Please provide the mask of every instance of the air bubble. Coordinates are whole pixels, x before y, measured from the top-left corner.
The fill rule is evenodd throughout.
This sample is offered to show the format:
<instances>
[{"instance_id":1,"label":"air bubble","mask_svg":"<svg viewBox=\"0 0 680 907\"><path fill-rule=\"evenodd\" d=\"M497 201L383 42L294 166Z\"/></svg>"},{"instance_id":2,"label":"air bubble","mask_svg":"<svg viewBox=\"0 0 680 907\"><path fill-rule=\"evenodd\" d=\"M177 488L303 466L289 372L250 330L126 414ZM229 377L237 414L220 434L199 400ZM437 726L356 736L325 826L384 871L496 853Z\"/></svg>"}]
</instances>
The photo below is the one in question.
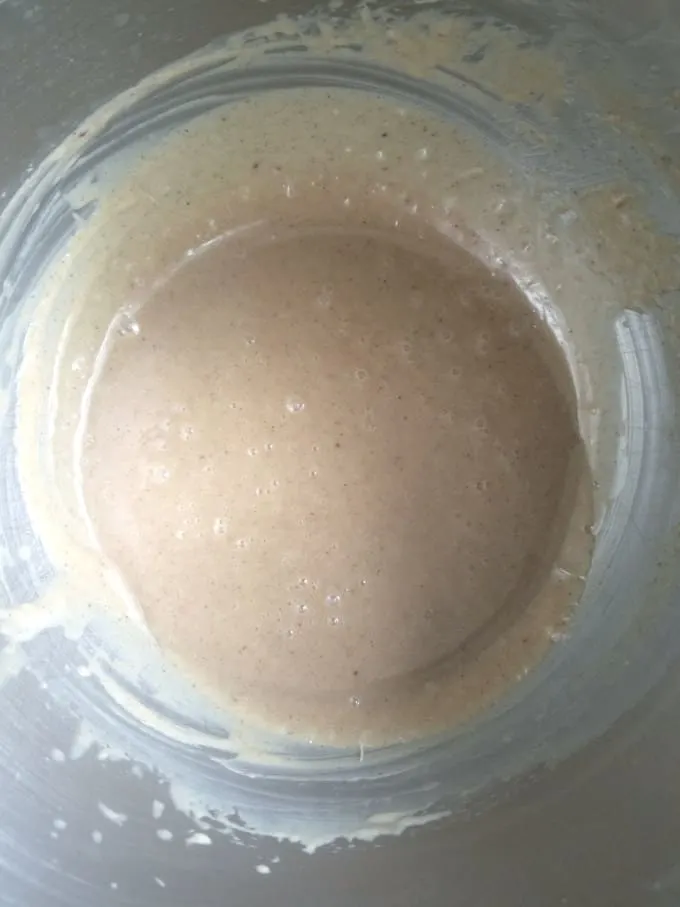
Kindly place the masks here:
<instances>
[{"instance_id":1,"label":"air bubble","mask_svg":"<svg viewBox=\"0 0 680 907\"><path fill-rule=\"evenodd\" d=\"M218 536L226 534L228 525L225 517L216 517L213 522L213 533Z\"/></svg>"},{"instance_id":2,"label":"air bubble","mask_svg":"<svg viewBox=\"0 0 680 907\"><path fill-rule=\"evenodd\" d=\"M480 356L487 356L489 349L489 336L485 333L481 333L478 337L476 341L475 346L476 353Z\"/></svg>"},{"instance_id":3,"label":"air bubble","mask_svg":"<svg viewBox=\"0 0 680 907\"><path fill-rule=\"evenodd\" d=\"M336 615L332 616L329 620L329 624L333 626L338 626L340 623L340 618Z\"/></svg>"},{"instance_id":4,"label":"air bubble","mask_svg":"<svg viewBox=\"0 0 680 907\"><path fill-rule=\"evenodd\" d=\"M338 606L341 602L341 595L337 593L331 593L326 596L326 603L330 606Z\"/></svg>"},{"instance_id":5,"label":"air bubble","mask_svg":"<svg viewBox=\"0 0 680 907\"><path fill-rule=\"evenodd\" d=\"M558 217L561 222L564 226L570 226L578 219L578 215L576 211L572 209L567 209L559 214Z\"/></svg>"},{"instance_id":6,"label":"air bubble","mask_svg":"<svg viewBox=\"0 0 680 907\"><path fill-rule=\"evenodd\" d=\"M351 698L350 696L350 701L351 705L355 707L359 707L361 705L361 701L359 697L357 696L352 696Z\"/></svg>"},{"instance_id":7,"label":"air bubble","mask_svg":"<svg viewBox=\"0 0 680 907\"><path fill-rule=\"evenodd\" d=\"M136 319L128 313L122 313L119 318L119 322L117 331L120 336L138 336L141 330L140 326Z\"/></svg>"},{"instance_id":8,"label":"air bubble","mask_svg":"<svg viewBox=\"0 0 680 907\"><path fill-rule=\"evenodd\" d=\"M298 398L289 398L286 402L286 409L291 413L297 414L302 412L305 408L305 403Z\"/></svg>"},{"instance_id":9,"label":"air bubble","mask_svg":"<svg viewBox=\"0 0 680 907\"><path fill-rule=\"evenodd\" d=\"M149 477L152 482L156 484L163 484L169 480L171 474L169 469L162 465L153 465L149 471Z\"/></svg>"},{"instance_id":10,"label":"air bubble","mask_svg":"<svg viewBox=\"0 0 680 907\"><path fill-rule=\"evenodd\" d=\"M316 300L318 305L322 308L326 309L330 307L332 302L333 295L332 288L324 285L318 295Z\"/></svg>"}]
</instances>

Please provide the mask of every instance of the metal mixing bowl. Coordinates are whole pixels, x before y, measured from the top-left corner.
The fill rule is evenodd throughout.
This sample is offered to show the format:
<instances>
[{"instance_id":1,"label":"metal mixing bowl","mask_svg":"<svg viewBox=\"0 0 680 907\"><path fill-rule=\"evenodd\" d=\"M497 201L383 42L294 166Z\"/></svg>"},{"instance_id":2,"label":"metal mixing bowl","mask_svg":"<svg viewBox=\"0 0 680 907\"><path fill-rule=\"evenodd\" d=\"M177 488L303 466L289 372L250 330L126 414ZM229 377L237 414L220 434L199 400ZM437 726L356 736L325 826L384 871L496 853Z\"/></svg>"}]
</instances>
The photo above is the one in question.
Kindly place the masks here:
<instances>
[{"instance_id":1,"label":"metal mixing bowl","mask_svg":"<svg viewBox=\"0 0 680 907\"><path fill-rule=\"evenodd\" d=\"M249 777L273 812L291 795L341 816L355 810L387 820L405 797L412 809L422 802L441 819L366 841L340 842L308 854L296 842L251 834L223 835L217 818L202 816L201 832L170 795L167 767L142 760L141 732L112 711L110 735L124 742L109 751L78 737L81 714L105 693L80 683L72 642L48 628L17 654L6 639L0 665L0 905L176 904L313 907L323 905L453 905L670 907L680 903L680 731L680 634L678 532L680 513L678 426L680 363L680 287L670 285L617 322L627 470L600 534L585 604L566 648L551 655L523 692L520 712L507 708L429 749L427 757L400 755L399 771L374 770L357 782L332 771L312 782L276 774ZM41 160L101 104L169 62L197 50L221 35L268 21L279 12L306 13L312 4L205 0L173 5L166 0L68 0L5 0L0 3L0 192L4 212L0 225L0 344L5 394L0 431L3 471L0 487L2 618L34 599L50 575L50 566L34 536L18 487L13 439L18 318L39 267L70 229L53 197L26 194ZM443 8L481 24L487 18L523 37L517 48L541 48L565 65L566 79L584 78L592 88L589 99L574 89L540 125L556 138L554 151L534 158L537 173L578 186L626 180L646 199L650 231L673 239L680 233L680 6L667 2L552 0L452 0ZM206 771L205 753L183 753L179 747L170 760L177 774ZM512 102L518 124L536 124L529 103ZM506 121L498 124L501 134L522 141ZM229 792L229 768L213 778ZM467 116L477 109L467 96Z\"/></svg>"}]
</instances>

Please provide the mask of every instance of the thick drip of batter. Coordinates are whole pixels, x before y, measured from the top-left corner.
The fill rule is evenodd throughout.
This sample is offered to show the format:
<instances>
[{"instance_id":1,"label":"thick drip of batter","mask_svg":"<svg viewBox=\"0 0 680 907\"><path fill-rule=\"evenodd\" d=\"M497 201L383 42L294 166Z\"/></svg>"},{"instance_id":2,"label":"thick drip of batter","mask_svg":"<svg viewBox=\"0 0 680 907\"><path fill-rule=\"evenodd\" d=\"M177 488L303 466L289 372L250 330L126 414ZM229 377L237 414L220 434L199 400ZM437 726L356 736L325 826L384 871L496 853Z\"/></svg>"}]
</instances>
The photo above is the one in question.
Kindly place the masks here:
<instances>
[{"instance_id":1,"label":"thick drip of batter","mask_svg":"<svg viewBox=\"0 0 680 907\"><path fill-rule=\"evenodd\" d=\"M556 621L566 618L576 590L556 566L559 551L571 548L578 564L589 556L590 495L577 493L587 482L567 370L557 345L514 285L432 231L411 240L364 223L358 210L355 226L318 224L298 229L267 226L209 246L163 278L138 311L116 316L109 331L89 405L82 461L83 496L100 546L120 571L162 647L214 698L284 730L326 740L382 740L414 736L469 714L541 655Z\"/></svg>"}]
</instances>

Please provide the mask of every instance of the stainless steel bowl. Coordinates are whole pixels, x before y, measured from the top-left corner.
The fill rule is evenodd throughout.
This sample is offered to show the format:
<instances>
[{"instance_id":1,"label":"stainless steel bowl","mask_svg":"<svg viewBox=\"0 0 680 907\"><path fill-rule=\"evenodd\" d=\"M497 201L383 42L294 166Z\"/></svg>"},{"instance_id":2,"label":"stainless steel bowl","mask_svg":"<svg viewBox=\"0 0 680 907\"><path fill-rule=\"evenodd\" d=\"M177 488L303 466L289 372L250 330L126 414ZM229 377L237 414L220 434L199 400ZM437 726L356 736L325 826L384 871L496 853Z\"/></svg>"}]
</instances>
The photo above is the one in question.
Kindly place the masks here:
<instances>
[{"instance_id":1,"label":"stainless steel bowl","mask_svg":"<svg viewBox=\"0 0 680 907\"><path fill-rule=\"evenodd\" d=\"M508 154L534 169L548 191L583 192L606 184L631 186L641 201L640 244L671 277L640 281L642 297L611 325L621 358L617 385L623 427L616 445L626 471L606 504L588 588L567 645L556 648L529 679L494 710L422 751L386 752L358 780L336 763L315 775L240 769L241 794L233 793L232 767L209 760L218 749L215 738L197 751L177 745L156 765L139 726L112 708L100 739L83 739L79 721L107 692L77 679L78 647L49 627L18 649L8 631L0 655L0 904L136 904L265 905L523 905L674 905L680 903L680 732L679 485L680 279L675 286L680 225L680 8L670 2L523 0L442 3L450 16L509 30L519 53L539 48L563 67L566 91L548 112L536 113L528 99L489 98L484 83L462 79L443 96L414 79L397 89L445 108L457 99L463 118L508 143ZM20 497L13 439L21 322L39 269L73 228L72 212L60 207L60 194L45 191L43 159L101 104L163 66L227 34L266 22L278 13L308 13L311 3L197 2L174 6L163 0L72 0L68 3L0 1L0 191L0 343L5 394L1 414L1 628L37 596L52 572ZM171 782L208 771L238 814L241 796L276 815L298 800L337 819L340 838L355 814L374 821L372 840L343 840L307 854L292 838L257 835L236 815L226 835L221 810L194 815L171 797ZM593 267L613 267L621 234L605 222L598 235L612 255L594 251ZM113 146L123 120L112 120L86 148L94 156ZM221 71L200 70L203 90L225 84ZM313 71L297 60L283 74L293 84ZM342 72L315 69L314 80L327 85ZM131 116L146 117L153 102L143 99ZM402 810L431 821L398 823ZM542 146L527 137L532 129L551 139ZM75 180L83 154L61 180ZM401 15L410 16L419 5L402 4Z\"/></svg>"}]
</instances>

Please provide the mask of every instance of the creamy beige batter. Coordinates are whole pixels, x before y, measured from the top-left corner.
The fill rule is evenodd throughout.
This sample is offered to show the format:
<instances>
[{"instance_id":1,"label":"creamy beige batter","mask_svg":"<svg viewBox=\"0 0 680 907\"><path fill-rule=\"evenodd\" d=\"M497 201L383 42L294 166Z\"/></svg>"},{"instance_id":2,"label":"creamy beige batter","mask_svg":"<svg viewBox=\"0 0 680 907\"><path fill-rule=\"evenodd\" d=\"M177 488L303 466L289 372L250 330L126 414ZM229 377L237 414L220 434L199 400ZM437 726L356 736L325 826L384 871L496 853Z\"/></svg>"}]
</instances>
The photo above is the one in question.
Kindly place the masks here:
<instances>
[{"instance_id":1,"label":"creamy beige batter","mask_svg":"<svg viewBox=\"0 0 680 907\"><path fill-rule=\"evenodd\" d=\"M509 622L517 619L548 576L565 531L565 509L574 499L574 465L584 463L557 347L509 281L492 275L468 254L435 242L407 245L396 237L344 228L225 241L190 261L161 286L131 320L118 324L92 397L83 465L85 498L103 549L119 567L159 641L219 696L232 698L291 730L312 727L322 733L399 728L400 723L436 719L442 704L423 701L428 682L453 690L470 659ZM532 645L521 641L517 659L533 661Z\"/></svg>"},{"instance_id":2,"label":"creamy beige batter","mask_svg":"<svg viewBox=\"0 0 680 907\"><path fill-rule=\"evenodd\" d=\"M50 409L48 473L60 495L68 533L54 533L52 487L36 493L34 480L24 483L33 511L44 514L52 556L69 572L83 577L85 561L64 534L98 548L104 563L114 567L167 657L211 699L251 722L311 739L353 745L407 739L449 727L497 698L560 638L581 592L591 553L592 491L570 371L535 299L531 305L504 271L504 260L485 234L498 221L507 240L538 256L484 151L436 118L369 95L309 90L266 96L201 121L151 152L120 179L74 246L32 335L37 375L54 325L63 317ZM24 475L29 473L35 444L23 425ZM95 582L90 598L121 610ZM23 400L34 393L24 377Z\"/></svg>"}]
</instances>

